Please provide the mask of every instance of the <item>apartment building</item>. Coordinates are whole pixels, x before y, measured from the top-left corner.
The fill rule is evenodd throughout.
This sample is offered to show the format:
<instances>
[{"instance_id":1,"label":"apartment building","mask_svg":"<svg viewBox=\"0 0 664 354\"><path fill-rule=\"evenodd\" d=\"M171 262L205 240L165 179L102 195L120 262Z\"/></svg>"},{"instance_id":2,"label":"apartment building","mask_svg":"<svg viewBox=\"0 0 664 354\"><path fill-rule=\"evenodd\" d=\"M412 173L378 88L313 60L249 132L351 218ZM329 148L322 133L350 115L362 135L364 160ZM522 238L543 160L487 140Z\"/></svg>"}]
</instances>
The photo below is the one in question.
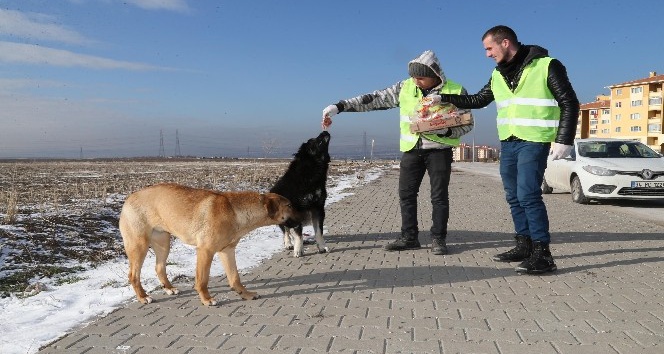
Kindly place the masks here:
<instances>
[{"instance_id":1,"label":"apartment building","mask_svg":"<svg viewBox=\"0 0 664 354\"><path fill-rule=\"evenodd\" d=\"M594 102L582 104L579 115L579 122L577 128L577 137L583 138L594 137L603 137L622 138L638 140L657 151L664 151L664 135L662 130L663 120L663 105L664 75L659 75L655 72L650 72L648 77L609 86L610 94L597 96Z\"/></svg>"},{"instance_id":2,"label":"apartment building","mask_svg":"<svg viewBox=\"0 0 664 354\"><path fill-rule=\"evenodd\" d=\"M498 160L499 156L499 152L496 148L486 145L473 145L462 143L457 147L453 149L453 161L470 161L483 162L494 161Z\"/></svg>"}]
</instances>

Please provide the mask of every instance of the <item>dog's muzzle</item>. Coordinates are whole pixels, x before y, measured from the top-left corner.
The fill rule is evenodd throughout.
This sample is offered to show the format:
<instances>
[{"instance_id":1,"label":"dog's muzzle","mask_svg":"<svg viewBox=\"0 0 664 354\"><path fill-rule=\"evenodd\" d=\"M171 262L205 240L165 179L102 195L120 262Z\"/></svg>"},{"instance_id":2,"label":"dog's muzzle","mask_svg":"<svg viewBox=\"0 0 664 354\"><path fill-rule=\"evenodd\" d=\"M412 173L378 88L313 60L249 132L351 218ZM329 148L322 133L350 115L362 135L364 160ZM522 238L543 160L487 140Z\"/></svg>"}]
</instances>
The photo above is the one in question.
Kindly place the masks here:
<instances>
[{"instance_id":1,"label":"dog's muzzle","mask_svg":"<svg viewBox=\"0 0 664 354\"><path fill-rule=\"evenodd\" d=\"M294 228L302 224L301 223L301 222L292 218L288 218L283 224L285 226L289 228Z\"/></svg>"}]
</instances>

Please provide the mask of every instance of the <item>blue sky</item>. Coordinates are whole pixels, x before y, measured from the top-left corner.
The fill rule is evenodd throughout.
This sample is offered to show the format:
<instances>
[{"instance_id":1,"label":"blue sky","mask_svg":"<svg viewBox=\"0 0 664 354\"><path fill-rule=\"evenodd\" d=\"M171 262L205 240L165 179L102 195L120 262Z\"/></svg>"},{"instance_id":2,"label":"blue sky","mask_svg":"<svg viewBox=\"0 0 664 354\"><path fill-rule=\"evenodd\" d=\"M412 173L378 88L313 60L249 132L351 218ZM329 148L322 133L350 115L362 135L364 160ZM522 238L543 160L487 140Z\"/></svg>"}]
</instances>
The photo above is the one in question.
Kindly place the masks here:
<instances>
[{"instance_id":1,"label":"blue sky","mask_svg":"<svg viewBox=\"0 0 664 354\"><path fill-rule=\"evenodd\" d=\"M609 93L605 86L648 76L649 71L664 72L661 22L655 15L664 12L664 2L653 0L632 3L621 1L570 1L542 2L515 0L449 2L443 1L345 1L97 0L5 0L0 9L0 157L79 157L82 151L84 157L153 156L158 154L162 134L166 156L175 154L177 136L181 154L207 156L291 156L303 141L320 133L321 109L342 99L384 88L407 77L407 62L425 50L436 51L447 77L464 85L473 94L487 83L495 63L484 56L481 37L485 30L500 23L514 28L523 44L539 44L564 63L581 102L592 102L597 94ZM343 113L335 117L331 130L333 155L363 151L373 140L375 156L398 156L398 110L366 113ZM462 140L497 146L494 105L475 111L476 129Z\"/></svg>"}]
</instances>

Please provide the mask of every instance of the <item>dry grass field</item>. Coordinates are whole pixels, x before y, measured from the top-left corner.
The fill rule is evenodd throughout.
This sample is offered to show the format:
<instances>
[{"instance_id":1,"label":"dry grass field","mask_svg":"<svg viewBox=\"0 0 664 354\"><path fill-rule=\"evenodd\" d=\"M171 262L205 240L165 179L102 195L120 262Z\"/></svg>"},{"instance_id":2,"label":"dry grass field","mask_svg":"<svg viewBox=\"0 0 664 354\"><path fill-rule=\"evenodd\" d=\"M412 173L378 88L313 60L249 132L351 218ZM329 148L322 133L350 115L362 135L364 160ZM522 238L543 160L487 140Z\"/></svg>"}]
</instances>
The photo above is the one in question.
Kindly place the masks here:
<instances>
[{"instance_id":1,"label":"dry grass field","mask_svg":"<svg viewBox=\"0 0 664 354\"><path fill-rule=\"evenodd\" d=\"M61 283L75 281L77 272L117 257L124 257L122 242L117 226L119 212L126 195L145 186L161 182L175 182L194 187L221 190L248 190L267 191L286 169L290 160L154 160L55 161L0 161L0 298L13 293L22 293L33 284L45 278ZM361 179L367 170L375 168L388 168L394 161L353 162L336 160L331 162L328 183L339 175L354 175Z\"/></svg>"}]
</instances>

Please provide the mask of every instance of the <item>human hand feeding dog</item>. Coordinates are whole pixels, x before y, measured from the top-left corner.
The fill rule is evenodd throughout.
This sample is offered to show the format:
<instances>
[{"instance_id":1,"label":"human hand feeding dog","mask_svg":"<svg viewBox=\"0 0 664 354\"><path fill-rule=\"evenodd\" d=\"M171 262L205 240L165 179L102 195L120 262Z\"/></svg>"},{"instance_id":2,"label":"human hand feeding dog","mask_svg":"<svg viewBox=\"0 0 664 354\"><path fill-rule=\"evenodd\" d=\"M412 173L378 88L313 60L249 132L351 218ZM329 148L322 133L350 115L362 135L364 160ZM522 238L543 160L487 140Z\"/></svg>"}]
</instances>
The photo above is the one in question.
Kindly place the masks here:
<instances>
[{"instance_id":1,"label":"human hand feeding dog","mask_svg":"<svg viewBox=\"0 0 664 354\"><path fill-rule=\"evenodd\" d=\"M154 300L145 292L140 280L141 269L150 245L156 257L156 275L168 295L178 294L179 290L170 283L166 274L166 262L170 249L170 237L175 236L185 243L196 247L197 262L194 287L199 294L201 301L204 305L216 305L217 301L209 295L208 286L211 264L215 253L220 257L229 285L235 291L245 300L258 299L257 293L248 291L240 281L235 258L236 247L241 238L251 231L259 227L278 224L294 226L299 224L291 203L286 197L273 193L263 194L251 191L223 192L193 188L170 183L165 183L148 187L133 193L127 197L120 214L119 225L129 263L129 280L140 303L149 304Z\"/></svg>"},{"instance_id":2,"label":"human hand feeding dog","mask_svg":"<svg viewBox=\"0 0 664 354\"><path fill-rule=\"evenodd\" d=\"M332 123L332 121L331 116L335 115L339 113L339 108L335 105L328 105L323 111L322 128L323 130L327 130Z\"/></svg>"}]
</instances>

